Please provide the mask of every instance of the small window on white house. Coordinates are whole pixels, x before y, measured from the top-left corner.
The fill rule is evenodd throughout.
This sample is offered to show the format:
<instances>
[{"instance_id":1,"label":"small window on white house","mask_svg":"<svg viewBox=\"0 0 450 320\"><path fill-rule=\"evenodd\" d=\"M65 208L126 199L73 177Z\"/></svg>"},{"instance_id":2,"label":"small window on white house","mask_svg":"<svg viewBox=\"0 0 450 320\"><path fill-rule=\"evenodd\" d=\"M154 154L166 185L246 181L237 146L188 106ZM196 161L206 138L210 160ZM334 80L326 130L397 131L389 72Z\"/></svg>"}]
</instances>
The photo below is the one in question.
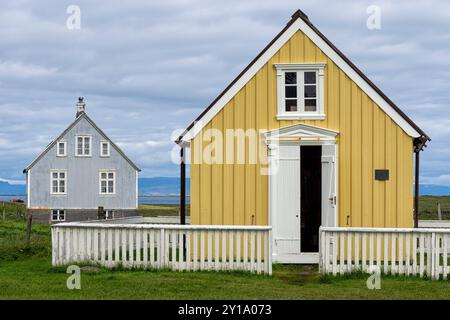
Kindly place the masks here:
<instances>
[{"instance_id":1,"label":"small window on white house","mask_svg":"<svg viewBox=\"0 0 450 320\"><path fill-rule=\"evenodd\" d=\"M110 155L110 143L106 141L102 141L100 146L101 150L101 157L109 157Z\"/></svg>"},{"instance_id":2,"label":"small window on white house","mask_svg":"<svg viewBox=\"0 0 450 320\"><path fill-rule=\"evenodd\" d=\"M325 119L324 108L324 99L323 95L324 77L324 64L276 64L277 73L278 113L276 118L280 120L301 119Z\"/></svg>"},{"instance_id":3,"label":"small window on white house","mask_svg":"<svg viewBox=\"0 0 450 320\"><path fill-rule=\"evenodd\" d=\"M91 156L91 147L92 141L91 136L82 135L78 135L77 137L76 135L76 155L79 156Z\"/></svg>"},{"instance_id":4,"label":"small window on white house","mask_svg":"<svg viewBox=\"0 0 450 320\"><path fill-rule=\"evenodd\" d=\"M55 209L51 210L51 220L54 221L65 221L65 210L64 210Z\"/></svg>"},{"instance_id":5,"label":"small window on white house","mask_svg":"<svg viewBox=\"0 0 450 320\"><path fill-rule=\"evenodd\" d=\"M67 142L65 141L58 141L57 144L57 156L59 157L63 157L67 156Z\"/></svg>"},{"instance_id":6,"label":"small window on white house","mask_svg":"<svg viewBox=\"0 0 450 320\"><path fill-rule=\"evenodd\" d=\"M114 211L112 210L105 210L105 219L113 219L114 217Z\"/></svg>"},{"instance_id":7,"label":"small window on white house","mask_svg":"<svg viewBox=\"0 0 450 320\"><path fill-rule=\"evenodd\" d=\"M61 171L60 171L55 170L51 171L51 194L56 194L54 195L62 194L66 194L66 192L67 172L63 170Z\"/></svg>"},{"instance_id":8,"label":"small window on white house","mask_svg":"<svg viewBox=\"0 0 450 320\"><path fill-rule=\"evenodd\" d=\"M110 195L115 194L115 181L116 173L113 171L100 171L100 194Z\"/></svg>"}]
</instances>

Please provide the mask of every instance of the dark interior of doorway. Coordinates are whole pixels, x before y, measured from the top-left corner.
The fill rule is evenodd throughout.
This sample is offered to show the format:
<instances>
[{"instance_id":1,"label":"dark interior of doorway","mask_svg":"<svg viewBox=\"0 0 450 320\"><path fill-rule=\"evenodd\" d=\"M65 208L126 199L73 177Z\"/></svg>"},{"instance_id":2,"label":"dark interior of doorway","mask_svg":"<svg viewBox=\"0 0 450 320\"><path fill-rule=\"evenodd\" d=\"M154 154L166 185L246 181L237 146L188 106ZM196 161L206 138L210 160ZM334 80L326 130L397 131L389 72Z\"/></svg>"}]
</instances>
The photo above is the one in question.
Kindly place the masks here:
<instances>
[{"instance_id":1,"label":"dark interior of doorway","mask_svg":"<svg viewBox=\"0 0 450 320\"><path fill-rule=\"evenodd\" d=\"M321 164L322 146L301 146L301 150L300 154L301 158L300 162L301 168L301 221L301 252L318 252L319 240L319 228L321 224L321 183L322 179L321 174Z\"/></svg>"}]
</instances>

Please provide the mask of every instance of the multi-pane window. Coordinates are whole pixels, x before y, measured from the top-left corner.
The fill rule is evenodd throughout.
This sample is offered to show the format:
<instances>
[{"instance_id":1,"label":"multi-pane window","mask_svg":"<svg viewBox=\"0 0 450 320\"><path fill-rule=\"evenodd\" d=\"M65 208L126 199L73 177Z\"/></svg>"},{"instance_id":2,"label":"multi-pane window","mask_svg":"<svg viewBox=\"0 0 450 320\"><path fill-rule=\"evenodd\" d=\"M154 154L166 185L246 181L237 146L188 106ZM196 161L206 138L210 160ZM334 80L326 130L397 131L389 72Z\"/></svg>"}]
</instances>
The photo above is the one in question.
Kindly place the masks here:
<instances>
[{"instance_id":1,"label":"multi-pane window","mask_svg":"<svg viewBox=\"0 0 450 320\"><path fill-rule=\"evenodd\" d=\"M61 157L65 157L67 154L67 145L66 141L58 141L57 144L57 156Z\"/></svg>"},{"instance_id":2,"label":"multi-pane window","mask_svg":"<svg viewBox=\"0 0 450 320\"><path fill-rule=\"evenodd\" d=\"M64 210L55 209L51 210L51 220L54 221L65 221L65 210Z\"/></svg>"},{"instance_id":3,"label":"multi-pane window","mask_svg":"<svg viewBox=\"0 0 450 320\"><path fill-rule=\"evenodd\" d=\"M282 120L307 119L316 119L320 120L325 118L324 109L324 73L325 64L319 63L314 64L276 64L275 67L277 70L277 94L278 106L277 119Z\"/></svg>"},{"instance_id":4,"label":"multi-pane window","mask_svg":"<svg viewBox=\"0 0 450 320\"><path fill-rule=\"evenodd\" d=\"M290 71L284 73L284 103L285 105L284 112L317 112L317 71L296 71L292 72Z\"/></svg>"},{"instance_id":5,"label":"multi-pane window","mask_svg":"<svg viewBox=\"0 0 450 320\"><path fill-rule=\"evenodd\" d=\"M76 136L76 155L79 156L91 156L91 136L84 136L78 135L80 136Z\"/></svg>"},{"instance_id":6,"label":"multi-pane window","mask_svg":"<svg viewBox=\"0 0 450 320\"><path fill-rule=\"evenodd\" d=\"M109 142L105 141L102 141L100 145L101 151L101 155L102 157L106 157L110 156L110 146Z\"/></svg>"},{"instance_id":7,"label":"multi-pane window","mask_svg":"<svg viewBox=\"0 0 450 320\"><path fill-rule=\"evenodd\" d=\"M105 210L105 219L113 219L114 217L114 211L112 210Z\"/></svg>"},{"instance_id":8,"label":"multi-pane window","mask_svg":"<svg viewBox=\"0 0 450 320\"><path fill-rule=\"evenodd\" d=\"M101 171L100 174L100 194L115 194L115 179L116 173L112 171Z\"/></svg>"},{"instance_id":9,"label":"multi-pane window","mask_svg":"<svg viewBox=\"0 0 450 320\"><path fill-rule=\"evenodd\" d=\"M66 171L58 171L54 170L56 171L51 171L51 193L54 194L66 194L66 189L67 175Z\"/></svg>"}]
</instances>

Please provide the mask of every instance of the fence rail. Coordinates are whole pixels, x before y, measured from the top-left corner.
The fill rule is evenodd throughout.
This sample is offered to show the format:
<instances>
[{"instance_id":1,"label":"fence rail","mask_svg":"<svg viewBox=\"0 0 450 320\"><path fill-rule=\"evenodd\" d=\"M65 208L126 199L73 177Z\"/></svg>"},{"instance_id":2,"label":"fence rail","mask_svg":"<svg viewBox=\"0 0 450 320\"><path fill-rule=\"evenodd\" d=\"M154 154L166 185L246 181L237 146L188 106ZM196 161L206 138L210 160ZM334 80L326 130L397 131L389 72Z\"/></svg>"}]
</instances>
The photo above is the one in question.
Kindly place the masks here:
<instances>
[{"instance_id":1,"label":"fence rail","mask_svg":"<svg viewBox=\"0 0 450 320\"><path fill-rule=\"evenodd\" d=\"M376 272L388 274L413 275L426 276L436 280L441 278L446 280L450 272L449 264L450 242L450 229L427 229L423 228L415 229L380 228L354 228L320 227L320 242L319 267L322 273L341 274L359 271L370 273Z\"/></svg>"},{"instance_id":2,"label":"fence rail","mask_svg":"<svg viewBox=\"0 0 450 320\"><path fill-rule=\"evenodd\" d=\"M272 274L271 245L271 226L215 226L131 224L85 223L61 223L52 226L52 265L64 265L72 263L94 263L109 267L122 266L126 268L172 269L178 271L196 271L200 270L231 271L235 270Z\"/></svg>"}]
</instances>

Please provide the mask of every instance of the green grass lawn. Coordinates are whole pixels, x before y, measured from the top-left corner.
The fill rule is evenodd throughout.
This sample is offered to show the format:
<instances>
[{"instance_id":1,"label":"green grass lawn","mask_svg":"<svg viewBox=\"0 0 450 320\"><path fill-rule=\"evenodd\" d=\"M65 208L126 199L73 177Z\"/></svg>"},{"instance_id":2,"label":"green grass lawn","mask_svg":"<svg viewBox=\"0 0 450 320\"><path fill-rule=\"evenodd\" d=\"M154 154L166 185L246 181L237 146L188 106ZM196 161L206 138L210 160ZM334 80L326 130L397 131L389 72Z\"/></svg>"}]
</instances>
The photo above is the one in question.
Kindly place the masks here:
<instances>
[{"instance_id":1,"label":"green grass lawn","mask_svg":"<svg viewBox=\"0 0 450 320\"><path fill-rule=\"evenodd\" d=\"M144 216L178 216L179 214L179 205L169 204L140 204L138 209L140 214ZM189 216L190 214L190 207L188 204L186 207L186 215Z\"/></svg>"},{"instance_id":2,"label":"green grass lawn","mask_svg":"<svg viewBox=\"0 0 450 320\"><path fill-rule=\"evenodd\" d=\"M4 202L0 201L0 218L4 218L3 217L4 214L6 218L7 217L25 218L26 212L26 207L24 203L20 203Z\"/></svg>"},{"instance_id":3,"label":"green grass lawn","mask_svg":"<svg viewBox=\"0 0 450 320\"><path fill-rule=\"evenodd\" d=\"M102 269L93 273L81 273L81 290L68 290L66 284L68 275L63 267L51 268L50 229L49 225L33 224L31 247L25 248L25 223L18 219L0 220L0 299L213 299L450 299L450 281L434 281L410 277L382 277L380 290L369 290L366 286L367 275L359 274L340 277L320 276L315 266L274 265L273 277L240 273L221 273L211 272L181 273L166 271L131 271Z\"/></svg>"},{"instance_id":4,"label":"green grass lawn","mask_svg":"<svg viewBox=\"0 0 450 320\"><path fill-rule=\"evenodd\" d=\"M436 282L414 278L395 278L391 277L381 278L381 290L369 290L366 286L366 276L358 275L351 277L321 277L313 270L305 271L305 267L291 266L275 266L273 277L233 273L188 273L141 271L112 271L102 270L97 273L81 274L81 290L67 290L66 285L67 275L62 268L52 269L48 258L39 257L35 258L0 262L0 299L187 299L352 299L450 299L450 283L442 281Z\"/></svg>"},{"instance_id":5,"label":"green grass lawn","mask_svg":"<svg viewBox=\"0 0 450 320\"><path fill-rule=\"evenodd\" d=\"M419 211L419 219L429 220L438 218L437 213L437 203L441 204L442 219L450 220L450 196L420 196ZM144 216L179 216L179 205L175 204L140 204L138 209L140 214ZM25 205L6 202L0 202L0 217L3 210L1 209L5 208L6 215L12 217L17 217L24 216L25 212ZM186 215L190 216L190 206L186 205Z\"/></svg>"},{"instance_id":6,"label":"green grass lawn","mask_svg":"<svg viewBox=\"0 0 450 320\"><path fill-rule=\"evenodd\" d=\"M426 220L433 219L438 219L437 208L437 204L440 203L441 207L442 219L446 220L450 220L450 196L421 196L420 199L419 207L420 205L419 218Z\"/></svg>"}]
</instances>

